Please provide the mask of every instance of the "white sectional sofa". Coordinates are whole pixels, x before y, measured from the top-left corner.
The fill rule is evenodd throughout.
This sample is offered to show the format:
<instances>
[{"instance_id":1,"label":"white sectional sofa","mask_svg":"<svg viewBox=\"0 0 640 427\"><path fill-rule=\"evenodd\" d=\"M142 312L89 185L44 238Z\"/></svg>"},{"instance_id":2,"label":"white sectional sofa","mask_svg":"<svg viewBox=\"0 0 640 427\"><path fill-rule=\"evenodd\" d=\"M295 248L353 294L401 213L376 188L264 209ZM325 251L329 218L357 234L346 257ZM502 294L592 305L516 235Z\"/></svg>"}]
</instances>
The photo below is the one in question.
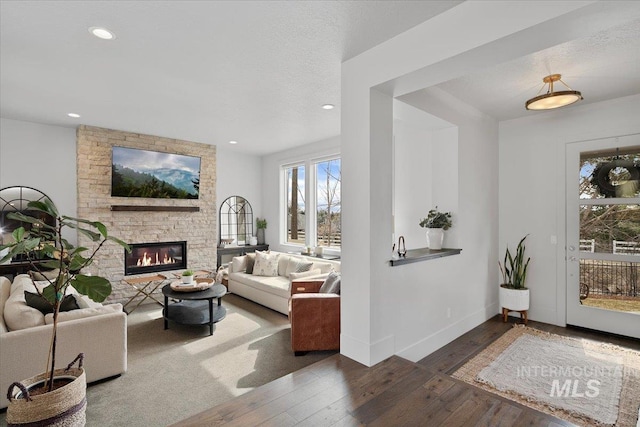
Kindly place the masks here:
<instances>
[{"instance_id":1,"label":"white sectional sofa","mask_svg":"<svg viewBox=\"0 0 640 427\"><path fill-rule=\"evenodd\" d=\"M94 381L122 374L127 370L127 319L121 304L99 304L82 295L74 296L80 309L59 313L56 364L58 368L65 367L81 352L85 353L84 366L88 383ZM40 311L27 305L24 294L25 290L36 292L28 275L18 275L11 284L7 278L0 276L0 409L8 406L6 392L11 383L29 378L45 371L52 329L52 314L43 315ZM46 285L36 282L40 287Z\"/></svg>"},{"instance_id":2,"label":"white sectional sofa","mask_svg":"<svg viewBox=\"0 0 640 427\"><path fill-rule=\"evenodd\" d=\"M311 262L310 274L303 278L306 280L326 277L332 271L340 272L340 261L324 259L313 257L270 251L270 254L278 254L278 276L261 276L246 273L247 259L251 254L233 258L228 268L228 283L229 291L286 315L288 314L288 301L291 295L291 282L292 278L287 269L291 260L297 261L301 260Z\"/></svg>"}]
</instances>

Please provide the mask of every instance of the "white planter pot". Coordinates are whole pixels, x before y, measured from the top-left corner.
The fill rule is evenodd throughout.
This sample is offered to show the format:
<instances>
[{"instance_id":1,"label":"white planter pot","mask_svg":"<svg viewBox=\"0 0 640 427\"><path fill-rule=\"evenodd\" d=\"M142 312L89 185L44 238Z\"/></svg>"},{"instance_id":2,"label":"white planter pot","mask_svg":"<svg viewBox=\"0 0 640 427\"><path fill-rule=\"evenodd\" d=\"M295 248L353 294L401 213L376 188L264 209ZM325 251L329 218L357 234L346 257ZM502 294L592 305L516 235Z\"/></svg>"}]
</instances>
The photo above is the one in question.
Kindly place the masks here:
<instances>
[{"instance_id":1,"label":"white planter pot","mask_svg":"<svg viewBox=\"0 0 640 427\"><path fill-rule=\"evenodd\" d=\"M185 284L191 284L193 281L193 275L189 275L191 276L181 276L182 278L182 283Z\"/></svg>"},{"instance_id":2,"label":"white planter pot","mask_svg":"<svg viewBox=\"0 0 640 427\"><path fill-rule=\"evenodd\" d=\"M506 308L512 311L523 311L529 309L530 294L529 289L514 289L506 288L500 285L499 292L499 303L501 308Z\"/></svg>"},{"instance_id":3,"label":"white planter pot","mask_svg":"<svg viewBox=\"0 0 640 427\"><path fill-rule=\"evenodd\" d=\"M444 236L444 230L441 228L427 228L426 235L428 248L436 250L442 249L443 240Z\"/></svg>"}]
</instances>

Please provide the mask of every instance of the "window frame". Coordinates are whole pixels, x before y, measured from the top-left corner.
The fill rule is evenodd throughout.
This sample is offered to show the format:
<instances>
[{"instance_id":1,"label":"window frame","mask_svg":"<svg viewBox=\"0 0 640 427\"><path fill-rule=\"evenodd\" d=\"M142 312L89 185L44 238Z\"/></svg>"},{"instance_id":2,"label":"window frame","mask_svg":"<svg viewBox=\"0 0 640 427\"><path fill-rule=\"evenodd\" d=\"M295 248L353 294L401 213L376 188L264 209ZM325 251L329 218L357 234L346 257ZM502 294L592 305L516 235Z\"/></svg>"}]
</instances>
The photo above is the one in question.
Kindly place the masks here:
<instances>
[{"instance_id":1,"label":"window frame","mask_svg":"<svg viewBox=\"0 0 640 427\"><path fill-rule=\"evenodd\" d=\"M287 162L280 165L280 179L281 183L280 198L280 244L292 250L303 250L309 246L313 248L317 245L317 164L327 161L339 159L341 168L342 168L342 162L341 153L334 153L319 155ZM305 245L287 242L288 236L288 187L287 170L297 166L304 166L305 170ZM340 255L341 251L341 247L323 247L324 254L333 255Z\"/></svg>"}]
</instances>

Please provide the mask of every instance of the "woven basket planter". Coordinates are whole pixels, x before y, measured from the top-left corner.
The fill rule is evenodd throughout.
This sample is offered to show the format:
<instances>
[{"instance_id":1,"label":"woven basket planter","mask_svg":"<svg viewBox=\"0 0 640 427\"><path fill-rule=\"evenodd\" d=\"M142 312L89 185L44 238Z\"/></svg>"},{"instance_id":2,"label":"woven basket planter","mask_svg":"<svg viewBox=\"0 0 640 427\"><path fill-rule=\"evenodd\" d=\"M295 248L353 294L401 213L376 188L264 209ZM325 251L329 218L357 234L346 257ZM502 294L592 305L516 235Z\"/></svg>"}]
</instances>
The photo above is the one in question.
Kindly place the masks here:
<instances>
[{"instance_id":1,"label":"woven basket planter","mask_svg":"<svg viewBox=\"0 0 640 427\"><path fill-rule=\"evenodd\" d=\"M9 388L7 395L9 401L7 409L6 419L8 427L29 425L67 427L84 426L86 421L86 376L82 364L82 353L65 369L56 369L53 377L69 377L73 378L72 382L51 392L33 396L29 396L29 390L46 380L47 374L41 374L19 382L13 383ZM71 366L78 360L80 360L78 369Z\"/></svg>"}]
</instances>

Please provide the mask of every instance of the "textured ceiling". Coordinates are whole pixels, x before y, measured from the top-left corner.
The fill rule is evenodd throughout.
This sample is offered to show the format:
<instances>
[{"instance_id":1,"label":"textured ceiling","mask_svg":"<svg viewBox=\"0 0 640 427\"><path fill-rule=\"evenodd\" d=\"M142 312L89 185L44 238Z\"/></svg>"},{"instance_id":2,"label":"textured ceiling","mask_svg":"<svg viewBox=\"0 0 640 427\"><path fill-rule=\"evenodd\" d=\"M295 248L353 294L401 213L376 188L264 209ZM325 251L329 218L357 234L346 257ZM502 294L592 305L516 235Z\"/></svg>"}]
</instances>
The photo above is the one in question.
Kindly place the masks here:
<instances>
[{"instance_id":1,"label":"textured ceiling","mask_svg":"<svg viewBox=\"0 0 640 427\"><path fill-rule=\"evenodd\" d=\"M338 135L340 131L340 63L457 5L459 1L10 1L1 0L0 5L0 116L7 118L71 127L84 124L214 144L233 150L260 155ZM621 25L437 85L441 89L499 120L550 112L526 112L524 102L538 93L543 75L561 73L565 82L583 93L585 104L640 92L640 22L636 14ZM116 41L102 41L89 34L88 27L101 25L116 32ZM319 107L328 102L338 107L327 112ZM65 116L69 112L80 113L80 120ZM238 145L228 145L228 140L238 140Z\"/></svg>"},{"instance_id":2,"label":"textured ceiling","mask_svg":"<svg viewBox=\"0 0 640 427\"><path fill-rule=\"evenodd\" d=\"M238 140L233 150L264 154L338 135L340 131L340 68L342 62L458 4L450 1L152 1L1 1L0 6L0 113L1 117L72 127L85 124L228 146L228 140ZM118 36L114 41L99 40L89 34L88 27L105 26ZM327 102L339 107L329 111L319 108ZM71 119L65 115L71 111L81 114L81 119Z\"/></svg>"},{"instance_id":3,"label":"textured ceiling","mask_svg":"<svg viewBox=\"0 0 640 427\"><path fill-rule=\"evenodd\" d=\"M598 102L629 95L640 93L640 20L634 20L605 31L598 32L588 37L577 39L494 67L440 84L438 87L479 110L500 120L506 120L529 115L550 113L543 111L539 112L527 111L524 107L526 100L535 96L543 86L542 78L547 75L557 73L562 74L562 79L571 89L580 91L585 99L576 105ZM555 83L554 90L568 90L561 83Z\"/></svg>"}]
</instances>

